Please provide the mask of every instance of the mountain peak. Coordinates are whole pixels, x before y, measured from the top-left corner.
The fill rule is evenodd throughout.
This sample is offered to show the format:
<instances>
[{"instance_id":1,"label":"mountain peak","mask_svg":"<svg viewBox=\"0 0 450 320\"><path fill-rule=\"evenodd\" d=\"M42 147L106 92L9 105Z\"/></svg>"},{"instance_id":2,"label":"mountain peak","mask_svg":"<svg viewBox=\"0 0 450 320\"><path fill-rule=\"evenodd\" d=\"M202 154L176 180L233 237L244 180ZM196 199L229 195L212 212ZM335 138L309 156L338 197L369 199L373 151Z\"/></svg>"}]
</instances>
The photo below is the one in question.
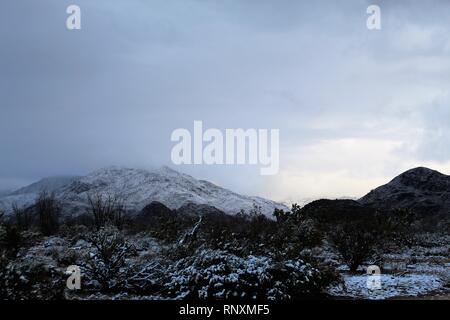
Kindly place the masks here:
<instances>
[{"instance_id":1,"label":"mountain peak","mask_svg":"<svg viewBox=\"0 0 450 320\"><path fill-rule=\"evenodd\" d=\"M141 175L150 174L160 174L179 175L183 174L173 169L168 166L154 167L147 169L134 168L125 166L112 165L104 168L98 169L88 174L88 176L106 176L110 175L114 176L118 175L137 174L143 174Z\"/></svg>"},{"instance_id":2,"label":"mountain peak","mask_svg":"<svg viewBox=\"0 0 450 320\"><path fill-rule=\"evenodd\" d=\"M378 209L399 208L409 208L421 213L434 213L450 211L450 176L446 175L434 170L424 167L418 167L409 170L396 177L388 183L373 190L359 200L361 203L373 206Z\"/></svg>"},{"instance_id":3,"label":"mountain peak","mask_svg":"<svg viewBox=\"0 0 450 320\"><path fill-rule=\"evenodd\" d=\"M439 172L425 167L418 167L409 170L401 174L392 180L390 183L394 185L401 185L419 190L428 191L435 191L439 190L443 192L447 191L449 186L450 177Z\"/></svg>"},{"instance_id":4,"label":"mountain peak","mask_svg":"<svg viewBox=\"0 0 450 320\"><path fill-rule=\"evenodd\" d=\"M403 173L399 175L399 177L404 176L420 177L421 176L445 176L445 175L435 170L425 167L417 167L406 171Z\"/></svg>"}]
</instances>

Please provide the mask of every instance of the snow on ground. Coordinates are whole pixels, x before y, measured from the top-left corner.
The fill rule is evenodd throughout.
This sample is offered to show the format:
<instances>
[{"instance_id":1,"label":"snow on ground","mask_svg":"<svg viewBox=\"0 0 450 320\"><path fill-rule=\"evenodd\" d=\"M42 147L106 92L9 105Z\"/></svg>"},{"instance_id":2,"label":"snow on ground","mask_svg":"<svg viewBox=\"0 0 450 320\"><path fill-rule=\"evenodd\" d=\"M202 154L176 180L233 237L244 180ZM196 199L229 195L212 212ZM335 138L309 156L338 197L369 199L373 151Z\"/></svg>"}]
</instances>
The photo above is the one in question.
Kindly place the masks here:
<instances>
[{"instance_id":1,"label":"snow on ground","mask_svg":"<svg viewBox=\"0 0 450 320\"><path fill-rule=\"evenodd\" d=\"M349 274L347 266L339 264L335 267L341 274L344 283L330 289L330 294L337 297L342 298L383 299L393 298L424 297L448 296L450 292L450 237L436 234L424 234L417 236L417 243L410 248L398 248L388 253L381 254L382 262L380 266L382 270L382 274L380 277L381 289L371 290L367 284L369 279L374 279L364 274L367 266L362 266L359 270L359 274Z\"/></svg>"},{"instance_id":2,"label":"snow on ground","mask_svg":"<svg viewBox=\"0 0 450 320\"><path fill-rule=\"evenodd\" d=\"M373 285L374 276L364 275L343 275L344 284L335 287L330 290L331 294L338 297L346 297L368 299L384 299L402 296L403 297L419 296L441 288L443 284L441 280L437 276L431 275L407 274L409 275L379 275L380 285L381 286Z\"/></svg>"}]
</instances>

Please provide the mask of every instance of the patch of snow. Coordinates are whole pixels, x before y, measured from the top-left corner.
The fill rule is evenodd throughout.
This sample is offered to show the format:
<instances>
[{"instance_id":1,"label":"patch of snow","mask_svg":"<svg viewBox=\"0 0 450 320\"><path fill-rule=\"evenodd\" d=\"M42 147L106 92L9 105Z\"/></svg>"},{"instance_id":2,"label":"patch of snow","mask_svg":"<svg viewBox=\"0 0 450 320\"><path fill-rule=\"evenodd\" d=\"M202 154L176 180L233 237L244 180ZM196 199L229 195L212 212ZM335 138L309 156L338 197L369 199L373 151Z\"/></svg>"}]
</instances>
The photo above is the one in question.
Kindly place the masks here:
<instances>
[{"instance_id":1,"label":"patch of snow","mask_svg":"<svg viewBox=\"0 0 450 320\"><path fill-rule=\"evenodd\" d=\"M331 288L330 293L335 296L336 296L378 300L402 296L403 297L414 296L418 296L441 288L443 284L437 276L431 275L407 274L409 275L380 275L381 289L369 289L367 282L371 276L365 275L343 275L344 284Z\"/></svg>"}]
</instances>

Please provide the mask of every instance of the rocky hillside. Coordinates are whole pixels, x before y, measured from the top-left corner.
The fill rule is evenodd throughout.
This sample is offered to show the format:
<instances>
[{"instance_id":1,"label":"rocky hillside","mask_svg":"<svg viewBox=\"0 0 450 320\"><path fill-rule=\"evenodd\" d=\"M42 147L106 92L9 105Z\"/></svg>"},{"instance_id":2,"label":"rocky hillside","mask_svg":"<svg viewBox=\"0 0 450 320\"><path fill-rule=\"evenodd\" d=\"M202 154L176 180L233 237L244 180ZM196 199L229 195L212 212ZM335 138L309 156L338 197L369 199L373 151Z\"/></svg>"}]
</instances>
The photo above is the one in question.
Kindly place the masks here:
<instances>
[{"instance_id":1,"label":"rocky hillside","mask_svg":"<svg viewBox=\"0 0 450 320\"><path fill-rule=\"evenodd\" d=\"M441 173L437 171L422 167L409 170L398 176L388 183L373 190L359 200L360 203L380 210L395 208L409 208L420 214L450 213L450 176Z\"/></svg>"}]
</instances>

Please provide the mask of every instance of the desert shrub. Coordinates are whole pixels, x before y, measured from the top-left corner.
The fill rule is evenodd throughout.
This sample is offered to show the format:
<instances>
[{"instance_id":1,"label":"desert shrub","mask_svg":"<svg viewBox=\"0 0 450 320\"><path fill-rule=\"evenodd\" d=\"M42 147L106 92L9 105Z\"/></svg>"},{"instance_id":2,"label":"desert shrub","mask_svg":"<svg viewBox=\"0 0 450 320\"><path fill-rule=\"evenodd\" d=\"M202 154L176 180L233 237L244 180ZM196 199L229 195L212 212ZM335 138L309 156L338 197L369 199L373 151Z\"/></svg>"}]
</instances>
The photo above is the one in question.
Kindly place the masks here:
<instances>
[{"instance_id":1,"label":"desert shrub","mask_svg":"<svg viewBox=\"0 0 450 320\"><path fill-rule=\"evenodd\" d=\"M243 234L245 219L240 216L231 216L223 214L204 215L203 223L200 228L196 242L194 245L198 248L203 246L209 248L217 250L227 250L239 255L243 248L242 242L246 241Z\"/></svg>"},{"instance_id":2,"label":"desert shrub","mask_svg":"<svg viewBox=\"0 0 450 320\"><path fill-rule=\"evenodd\" d=\"M164 282L167 278L166 269L167 269L165 264L158 261L151 261L136 269L126 280L124 285L124 289L128 292L136 294L141 294L149 295L160 294L164 289Z\"/></svg>"},{"instance_id":3,"label":"desert shrub","mask_svg":"<svg viewBox=\"0 0 450 320\"><path fill-rule=\"evenodd\" d=\"M335 230L332 231L328 234L332 244L339 254L343 262L349 267L351 272L355 272L361 264L362 264L372 255L380 237L380 230L365 221L354 221L352 222L346 222L340 225L336 226Z\"/></svg>"},{"instance_id":4,"label":"desert shrub","mask_svg":"<svg viewBox=\"0 0 450 320\"><path fill-rule=\"evenodd\" d=\"M0 244L1 242L4 238L6 234L6 229L4 224L3 221L4 212L0 209Z\"/></svg>"},{"instance_id":5,"label":"desert shrub","mask_svg":"<svg viewBox=\"0 0 450 320\"><path fill-rule=\"evenodd\" d=\"M37 263L32 260L19 261L10 259L0 253L0 300L52 300L63 299L63 293L65 285L65 279L62 273L54 268L41 263Z\"/></svg>"},{"instance_id":6,"label":"desert shrub","mask_svg":"<svg viewBox=\"0 0 450 320\"><path fill-rule=\"evenodd\" d=\"M417 217L412 210L406 209L394 209L389 212L384 214L380 214L378 222L383 232L386 239L392 241L396 245L401 246L405 246L412 247L414 240L414 234L413 230L414 224L417 220Z\"/></svg>"},{"instance_id":7,"label":"desert shrub","mask_svg":"<svg viewBox=\"0 0 450 320\"><path fill-rule=\"evenodd\" d=\"M80 256L77 251L73 250L66 250L60 254L58 253L55 260L56 260L59 266L66 267L73 265L77 265L79 261L80 257Z\"/></svg>"},{"instance_id":8,"label":"desert shrub","mask_svg":"<svg viewBox=\"0 0 450 320\"><path fill-rule=\"evenodd\" d=\"M194 256L180 260L169 268L169 281L165 284L167 294L171 297L177 299L265 299L276 300L310 298L324 294L324 290L333 280L324 276L320 270L301 260L289 260L281 262L276 262L268 257L250 256L244 258L219 250L201 250Z\"/></svg>"},{"instance_id":9,"label":"desert shrub","mask_svg":"<svg viewBox=\"0 0 450 320\"><path fill-rule=\"evenodd\" d=\"M189 217L185 217L174 215L170 216L162 217L157 217L156 222L151 228L151 233L155 238L160 240L165 243L171 243L179 241L181 237L183 237L186 231L195 224L195 220Z\"/></svg>"},{"instance_id":10,"label":"desert shrub","mask_svg":"<svg viewBox=\"0 0 450 320\"><path fill-rule=\"evenodd\" d=\"M20 248L23 246L24 242L22 235L19 229L14 225L10 224L6 224L0 232L0 246L8 258L15 258Z\"/></svg>"},{"instance_id":11,"label":"desert shrub","mask_svg":"<svg viewBox=\"0 0 450 320\"><path fill-rule=\"evenodd\" d=\"M91 229L95 226L93 214L90 212L86 212L75 216L67 217L66 216L64 225L68 227L79 226L83 226Z\"/></svg>"},{"instance_id":12,"label":"desert shrub","mask_svg":"<svg viewBox=\"0 0 450 320\"><path fill-rule=\"evenodd\" d=\"M88 227L82 224L73 224L69 225L65 224L60 227L58 235L67 239L73 244L74 244L79 240L85 240L86 236L90 233L91 229Z\"/></svg>"},{"instance_id":13,"label":"desert shrub","mask_svg":"<svg viewBox=\"0 0 450 320\"><path fill-rule=\"evenodd\" d=\"M13 278L14 274L11 271L10 263L11 259L7 257L6 249L5 251L4 248L0 248L0 300L14 299L15 297L13 288L10 287L15 286L15 283Z\"/></svg>"},{"instance_id":14,"label":"desert shrub","mask_svg":"<svg viewBox=\"0 0 450 320\"><path fill-rule=\"evenodd\" d=\"M88 241L91 245L92 249L88 257L86 257L86 262L82 264L85 273L88 279L92 279L102 292L109 292L117 290L124 287L127 279L130 275L131 269L126 259L131 255L133 251L131 246L127 243L121 233L116 228L108 227L99 230L89 237Z\"/></svg>"},{"instance_id":15,"label":"desert shrub","mask_svg":"<svg viewBox=\"0 0 450 320\"><path fill-rule=\"evenodd\" d=\"M261 213L260 209L256 207L248 212L241 212L234 216L223 214L210 214L203 217L200 226L197 222L193 222L188 230L198 225L194 238L189 241L195 241L195 244L189 244L197 248L209 248L215 250L225 250L236 255L244 257L250 255L263 255L282 260L299 258L299 254L303 249L312 247L321 243L322 235L317 229L313 220L302 216L298 208L294 206L292 212L286 212L279 210L275 211L276 221L269 218Z\"/></svg>"},{"instance_id":16,"label":"desert shrub","mask_svg":"<svg viewBox=\"0 0 450 320\"><path fill-rule=\"evenodd\" d=\"M268 243L271 249L272 256L279 259L295 259L300 257L300 252L305 249L320 245L322 241L323 235L319 230L314 220L304 215L298 205L294 204L290 212L285 212L282 210L275 210L274 215L277 220L276 230Z\"/></svg>"},{"instance_id":17,"label":"desert shrub","mask_svg":"<svg viewBox=\"0 0 450 320\"><path fill-rule=\"evenodd\" d=\"M163 282L166 275L166 267L156 260L147 261L135 261L131 262L130 258L135 255L135 248L126 242L119 230L113 227L103 228L92 235L87 241L93 246L89 254L81 265L84 274L88 281L86 287L90 290L97 291L97 289L104 293L126 292L136 294L143 294L150 295L160 291L163 287Z\"/></svg>"},{"instance_id":18,"label":"desert shrub","mask_svg":"<svg viewBox=\"0 0 450 320\"><path fill-rule=\"evenodd\" d=\"M133 232L149 231L152 236L165 244L172 244L179 241L184 235L187 230L192 228L198 220L199 216L195 214L183 214L169 208L159 202L155 201L147 205L137 216L133 228Z\"/></svg>"},{"instance_id":19,"label":"desert shrub","mask_svg":"<svg viewBox=\"0 0 450 320\"><path fill-rule=\"evenodd\" d=\"M243 229L241 226L239 231L234 234L240 239L242 240L243 247L247 250L243 253L244 255L251 254L263 254L267 252L268 247L268 243L276 229L276 225L275 221L271 220L261 213L261 209L255 206L249 213L242 213L237 216L242 219Z\"/></svg>"},{"instance_id":20,"label":"desert shrub","mask_svg":"<svg viewBox=\"0 0 450 320\"><path fill-rule=\"evenodd\" d=\"M89 205L88 210L89 214L93 217L94 225L97 230L111 225L115 227L120 230L122 230L124 223L124 216L125 208L123 200L117 195L108 194L104 195L97 193L93 194L88 194L88 203Z\"/></svg>"},{"instance_id":21,"label":"desert shrub","mask_svg":"<svg viewBox=\"0 0 450 320\"><path fill-rule=\"evenodd\" d=\"M226 250L232 253L242 256L253 254L261 254L268 249L267 244L275 229L275 221L269 219L261 213L259 208L256 207L248 213L243 211L234 216L229 215L222 213L212 213L203 216L200 224L197 218L190 222L186 228L187 221L183 226L183 230L182 237L184 238L187 230L188 233L195 229L195 237L189 237L190 245L198 248L205 247L216 250Z\"/></svg>"},{"instance_id":22,"label":"desert shrub","mask_svg":"<svg viewBox=\"0 0 450 320\"><path fill-rule=\"evenodd\" d=\"M184 234L178 242L178 244L183 245L183 244L195 242L198 238L198 234L202 225L203 221L203 216L201 216L192 228L184 232Z\"/></svg>"},{"instance_id":23,"label":"desert shrub","mask_svg":"<svg viewBox=\"0 0 450 320\"><path fill-rule=\"evenodd\" d=\"M0 224L0 243L3 243L4 240L6 235L6 228L5 226Z\"/></svg>"},{"instance_id":24,"label":"desert shrub","mask_svg":"<svg viewBox=\"0 0 450 320\"><path fill-rule=\"evenodd\" d=\"M59 228L59 219L61 211L61 207L56 198L54 193L47 193L46 191L42 191L36 200L35 205L38 214L39 220L39 228L43 235L48 236L56 234Z\"/></svg>"},{"instance_id":25,"label":"desert shrub","mask_svg":"<svg viewBox=\"0 0 450 320\"><path fill-rule=\"evenodd\" d=\"M19 207L15 202L12 206L13 211L15 220L16 223L18 228L22 231L24 231L29 230L32 225L33 221L33 217L31 211L26 209L27 208Z\"/></svg>"},{"instance_id":26,"label":"desert shrub","mask_svg":"<svg viewBox=\"0 0 450 320\"><path fill-rule=\"evenodd\" d=\"M304 249L320 244L322 236L318 231L315 224L311 219L301 216L297 207L291 212L277 211L277 214L283 215L284 219L273 220L262 214L260 208L255 207L247 213L243 211L234 216L219 212L212 212L202 216L182 214L169 209L161 204L153 203L141 212L137 219L138 223L146 228L152 236L165 244L176 248L168 255L178 257L193 253L197 248L209 248L215 250L225 250L238 256L257 255L266 255L282 259L298 257L300 252ZM174 245L181 242L182 246Z\"/></svg>"}]
</instances>

